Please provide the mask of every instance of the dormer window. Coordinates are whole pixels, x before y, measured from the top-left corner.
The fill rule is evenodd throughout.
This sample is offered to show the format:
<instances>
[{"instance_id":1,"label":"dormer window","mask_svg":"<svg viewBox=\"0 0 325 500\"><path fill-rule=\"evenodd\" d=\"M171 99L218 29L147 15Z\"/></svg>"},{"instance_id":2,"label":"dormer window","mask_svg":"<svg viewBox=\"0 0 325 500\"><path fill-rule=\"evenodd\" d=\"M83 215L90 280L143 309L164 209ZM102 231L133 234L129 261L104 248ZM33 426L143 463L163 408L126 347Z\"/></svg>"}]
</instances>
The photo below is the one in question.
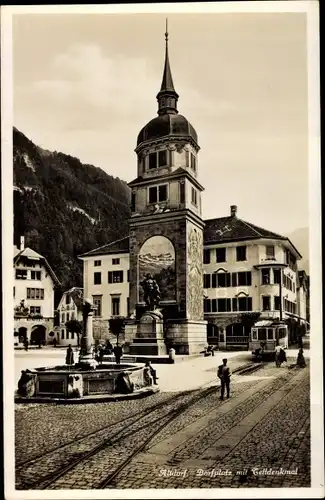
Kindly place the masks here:
<instances>
[{"instance_id":1,"label":"dormer window","mask_svg":"<svg viewBox=\"0 0 325 500\"><path fill-rule=\"evenodd\" d=\"M149 169L155 169L155 168L167 166L167 150L162 150L157 152L149 154Z\"/></svg>"}]
</instances>

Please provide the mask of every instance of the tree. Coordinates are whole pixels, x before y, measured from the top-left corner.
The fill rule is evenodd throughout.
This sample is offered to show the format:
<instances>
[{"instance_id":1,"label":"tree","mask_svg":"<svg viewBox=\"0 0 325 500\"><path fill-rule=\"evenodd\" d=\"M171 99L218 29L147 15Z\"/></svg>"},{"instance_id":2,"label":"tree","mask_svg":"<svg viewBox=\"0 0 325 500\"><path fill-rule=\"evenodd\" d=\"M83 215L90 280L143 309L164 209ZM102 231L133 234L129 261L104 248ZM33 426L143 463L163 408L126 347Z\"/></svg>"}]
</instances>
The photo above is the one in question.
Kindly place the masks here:
<instances>
[{"instance_id":1,"label":"tree","mask_svg":"<svg viewBox=\"0 0 325 500\"><path fill-rule=\"evenodd\" d=\"M119 338L120 334L124 332L125 328L125 325L126 317L118 316L120 317L115 317L110 319L109 322L110 331L116 336L117 340L117 346L119 343Z\"/></svg>"},{"instance_id":2,"label":"tree","mask_svg":"<svg viewBox=\"0 0 325 500\"><path fill-rule=\"evenodd\" d=\"M244 326L245 332L250 332L251 329L258 320L261 314L262 313L256 312L250 312L252 313L247 313L239 314L238 319L239 322Z\"/></svg>"},{"instance_id":3,"label":"tree","mask_svg":"<svg viewBox=\"0 0 325 500\"><path fill-rule=\"evenodd\" d=\"M83 328L83 322L75 319L73 319L71 320L66 322L65 325L68 330L69 331L77 334L77 338L78 348L80 344L80 335L82 334Z\"/></svg>"}]
</instances>

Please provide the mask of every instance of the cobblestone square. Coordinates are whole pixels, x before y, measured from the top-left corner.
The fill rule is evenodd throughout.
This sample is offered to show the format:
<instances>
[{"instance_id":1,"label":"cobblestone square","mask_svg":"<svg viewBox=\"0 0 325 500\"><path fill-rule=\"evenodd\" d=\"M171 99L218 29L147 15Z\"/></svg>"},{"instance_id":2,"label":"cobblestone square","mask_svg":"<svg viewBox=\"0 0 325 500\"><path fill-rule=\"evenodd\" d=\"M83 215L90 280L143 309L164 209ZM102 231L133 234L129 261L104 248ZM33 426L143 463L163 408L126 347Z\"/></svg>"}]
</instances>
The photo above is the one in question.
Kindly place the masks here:
<instances>
[{"instance_id":1,"label":"cobblestone square","mask_svg":"<svg viewBox=\"0 0 325 500\"><path fill-rule=\"evenodd\" d=\"M294 365L294 357L288 357L288 362L279 369L271 362L255 365L254 372L245 374L241 367L247 367L250 360L247 352L229 357L232 371L231 398L220 402L216 370L222 354L218 352L215 357L201 358L170 366L157 366L162 388L161 392L143 399L95 404L73 405L38 404L16 404L16 489L96 489L193 488L310 487L310 441L309 366L298 370ZM173 382L177 376L179 391ZM182 379L188 381L182 388Z\"/></svg>"}]
</instances>

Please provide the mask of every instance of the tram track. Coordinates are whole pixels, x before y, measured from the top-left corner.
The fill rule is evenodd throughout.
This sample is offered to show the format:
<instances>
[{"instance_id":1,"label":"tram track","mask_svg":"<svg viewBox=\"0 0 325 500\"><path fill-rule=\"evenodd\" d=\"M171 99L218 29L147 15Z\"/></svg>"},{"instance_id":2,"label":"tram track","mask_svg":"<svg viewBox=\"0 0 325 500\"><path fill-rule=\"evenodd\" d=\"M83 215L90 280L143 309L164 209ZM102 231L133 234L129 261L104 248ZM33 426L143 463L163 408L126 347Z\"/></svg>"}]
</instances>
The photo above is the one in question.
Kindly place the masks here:
<instances>
[{"instance_id":1,"label":"tram track","mask_svg":"<svg viewBox=\"0 0 325 500\"><path fill-rule=\"evenodd\" d=\"M148 416L170 404L177 403L177 401L197 391L186 391L171 397L166 400L146 409L139 413L135 413L118 422L105 426L78 439L62 445L52 450L48 451L18 465L18 473L23 471L23 468L47 457L52 453L61 451L70 445L74 445L92 437L99 433L111 429L118 424L123 425L132 419L136 419L119 431L103 440L97 445L86 452L72 453L72 459L58 469L35 480L30 481L21 477L19 479L20 486L19 489L39 489L43 490L48 488L61 478L83 462L85 462L100 452L113 446L122 440L151 427L163 420L163 422L146 437L140 446L136 447L124 462L107 478L99 485L97 489L103 489L106 485L111 484L114 479L128 464L135 457L140 453L161 430L188 409L204 398L220 389L220 385L210 387L193 396L189 401L184 403L152 421L139 427L135 430L131 430L133 425ZM241 366L233 370L233 374L246 374L261 368L263 364L250 363Z\"/></svg>"},{"instance_id":2,"label":"tram track","mask_svg":"<svg viewBox=\"0 0 325 500\"><path fill-rule=\"evenodd\" d=\"M19 470L32 464L37 461L46 457L51 454L59 451L70 445L78 443L85 439L90 438L94 436L100 432L114 427L125 423L132 419L138 419L140 416L148 414L162 407L167 404L170 404L179 399L193 393L193 390L189 390L177 394L169 398L145 409L139 412L135 412L129 415L121 420L115 421L113 423L102 426L89 433L83 435L78 438L70 440L66 442L59 446L52 448L44 453L41 453L29 459L22 461L16 461L16 469Z\"/></svg>"},{"instance_id":3,"label":"tram track","mask_svg":"<svg viewBox=\"0 0 325 500\"><path fill-rule=\"evenodd\" d=\"M240 439L236 445L226 454L222 457L223 462L229 455L234 452L233 451L239 447L246 437L246 435L241 439ZM283 403L283 399L282 397L275 405L271 407L269 411L263 415L263 419L264 419L272 412L282 403ZM288 396L296 387L293 383L292 385L292 380L287 382L290 388L289 389L285 394L285 398L289 397ZM228 429L220 435L218 439L222 438L223 436L238 425L238 421L237 423L233 425L230 429ZM260 422L257 422L254 426L250 431L250 433L254 431L254 429L258 426ZM272 394L276 393L279 389L275 389Z\"/></svg>"}]
</instances>

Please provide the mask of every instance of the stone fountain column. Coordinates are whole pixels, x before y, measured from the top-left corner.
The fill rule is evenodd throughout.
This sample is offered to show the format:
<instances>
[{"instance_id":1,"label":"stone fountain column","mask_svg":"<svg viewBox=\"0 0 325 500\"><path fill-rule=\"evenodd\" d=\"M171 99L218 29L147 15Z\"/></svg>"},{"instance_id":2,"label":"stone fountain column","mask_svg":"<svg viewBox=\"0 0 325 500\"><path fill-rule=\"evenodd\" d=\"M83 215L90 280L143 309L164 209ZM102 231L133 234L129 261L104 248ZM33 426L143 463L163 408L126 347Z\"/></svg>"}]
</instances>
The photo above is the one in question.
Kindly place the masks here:
<instances>
[{"instance_id":1,"label":"stone fountain column","mask_svg":"<svg viewBox=\"0 0 325 500\"><path fill-rule=\"evenodd\" d=\"M79 365L89 368L95 368L97 365L97 361L93 357L93 312L95 308L91 301L88 299L86 299L83 306L83 315L84 327L80 345L81 346L80 351L79 361Z\"/></svg>"}]
</instances>

